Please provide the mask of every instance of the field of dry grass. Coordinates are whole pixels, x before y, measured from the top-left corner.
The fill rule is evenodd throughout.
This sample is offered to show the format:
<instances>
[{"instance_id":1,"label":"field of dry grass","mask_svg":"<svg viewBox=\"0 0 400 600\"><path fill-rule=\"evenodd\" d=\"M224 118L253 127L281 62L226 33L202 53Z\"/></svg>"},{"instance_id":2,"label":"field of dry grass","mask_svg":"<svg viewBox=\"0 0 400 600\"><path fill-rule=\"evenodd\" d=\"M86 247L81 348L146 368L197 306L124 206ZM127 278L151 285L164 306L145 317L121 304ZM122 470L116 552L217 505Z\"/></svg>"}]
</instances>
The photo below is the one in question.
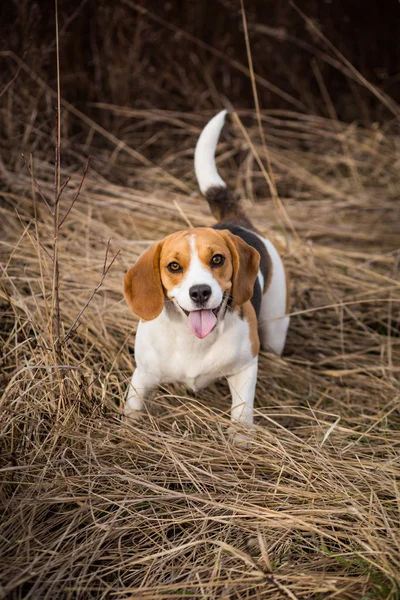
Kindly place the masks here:
<instances>
[{"instance_id":1,"label":"field of dry grass","mask_svg":"<svg viewBox=\"0 0 400 600\"><path fill-rule=\"evenodd\" d=\"M121 277L150 241L187 226L213 223L207 206L197 191L192 168L193 149L197 135L211 113L190 115L157 111L123 111L105 107L121 119L121 128L152 124L154 135L169 141L157 166L143 159L146 140L124 131L125 146L97 152L78 198L59 232L61 336L65 336L101 279L108 239L108 262L120 251L101 286L57 355L54 350L51 319L53 280L53 220L20 157L2 166L2 297L1 498L1 592L3 598L364 598L398 598L400 578L399 523L399 369L398 188L398 138L389 131L365 130L325 119L275 111L261 113L280 201L272 201L257 162L263 150L254 113L239 114L252 144L232 117L219 148L219 169L228 182L245 199L246 208L261 230L278 243L292 278L292 322L284 358L262 354L257 391L257 436L249 449L232 446L227 436L229 399L226 383L220 382L194 396L179 387L162 390L136 425L122 425L118 412L134 363L132 355L135 322L121 295ZM60 178L72 177L60 200L60 218L66 213L80 183L84 160L71 158L70 144ZM55 167L43 155L33 159L33 173L42 195L52 201ZM125 186L107 176L113 162L128 175Z\"/></svg>"},{"instance_id":2,"label":"field of dry grass","mask_svg":"<svg viewBox=\"0 0 400 600\"><path fill-rule=\"evenodd\" d=\"M11 63L16 78L4 81L0 111L1 348L0 397L0 599L85 599L318 600L397 600L400 596L400 338L399 227L400 145L396 104L390 104L394 120L366 128L338 121L331 107L332 118L284 110L240 111L230 116L218 148L218 168L260 230L277 243L291 277L291 325L283 358L261 353L256 399L256 434L249 448L233 446L229 438L229 390L223 380L195 395L178 386L160 389L136 424L121 423L120 408L134 364L133 350L136 321L123 302L121 277L151 241L184 228L214 223L195 183L192 152L202 127L216 111L202 108L194 112L92 103L90 117L84 108L61 99L59 170L54 165L56 92L39 73L11 53L0 54ZM57 239L54 243L54 191L70 179L59 198ZM53 317L59 287L59 320ZM88 155L92 160L82 183ZM55 277L55 257L60 267Z\"/></svg>"}]
</instances>

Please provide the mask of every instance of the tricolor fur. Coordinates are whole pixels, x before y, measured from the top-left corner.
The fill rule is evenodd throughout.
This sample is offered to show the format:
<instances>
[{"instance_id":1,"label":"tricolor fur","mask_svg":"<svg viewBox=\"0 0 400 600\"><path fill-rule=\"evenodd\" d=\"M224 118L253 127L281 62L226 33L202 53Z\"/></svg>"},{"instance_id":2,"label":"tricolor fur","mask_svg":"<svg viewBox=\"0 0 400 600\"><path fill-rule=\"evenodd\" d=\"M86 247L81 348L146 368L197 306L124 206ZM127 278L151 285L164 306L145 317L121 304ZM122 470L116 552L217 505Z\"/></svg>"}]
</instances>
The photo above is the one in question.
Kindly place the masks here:
<instances>
[{"instance_id":1,"label":"tricolor fur","mask_svg":"<svg viewBox=\"0 0 400 600\"><path fill-rule=\"evenodd\" d=\"M140 318L135 343L136 369L132 378L125 407L125 414L132 418L138 414L149 391L163 383L181 382L196 391L223 376L227 378L232 396L231 421L239 421L251 425L253 421L253 405L257 374L258 353L261 346L280 355L284 347L289 322L287 281L284 267L279 255L272 243L257 232L235 198L231 195L216 168L214 156L220 132L224 122L226 111L222 111L209 122L201 133L195 152L195 170L200 189L204 193L212 212L218 221L213 228L195 228L175 233L152 245L138 260L124 277L124 293L129 307Z\"/></svg>"}]
</instances>

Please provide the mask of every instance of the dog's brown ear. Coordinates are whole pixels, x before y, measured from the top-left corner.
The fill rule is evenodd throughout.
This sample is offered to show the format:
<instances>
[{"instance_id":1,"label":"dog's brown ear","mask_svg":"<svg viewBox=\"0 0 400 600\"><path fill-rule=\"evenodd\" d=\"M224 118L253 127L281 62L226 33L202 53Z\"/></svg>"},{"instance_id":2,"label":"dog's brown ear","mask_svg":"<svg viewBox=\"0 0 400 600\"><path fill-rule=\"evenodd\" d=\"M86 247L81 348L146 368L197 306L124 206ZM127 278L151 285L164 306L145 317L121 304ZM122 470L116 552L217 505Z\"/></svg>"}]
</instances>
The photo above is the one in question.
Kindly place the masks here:
<instances>
[{"instance_id":1,"label":"dog's brown ear","mask_svg":"<svg viewBox=\"0 0 400 600\"><path fill-rule=\"evenodd\" d=\"M250 300L253 294L254 283L258 274L260 257L259 252L236 235L232 234L229 230L223 230L219 232L223 235L231 253L233 264L232 295L234 305L239 306Z\"/></svg>"},{"instance_id":2,"label":"dog's brown ear","mask_svg":"<svg viewBox=\"0 0 400 600\"><path fill-rule=\"evenodd\" d=\"M135 315L146 321L155 319L162 311L164 304L164 293L161 281L160 270L160 256L163 242L158 242L150 247L147 251L143 253L135 264L126 274L123 281L125 298L129 307Z\"/></svg>"}]
</instances>

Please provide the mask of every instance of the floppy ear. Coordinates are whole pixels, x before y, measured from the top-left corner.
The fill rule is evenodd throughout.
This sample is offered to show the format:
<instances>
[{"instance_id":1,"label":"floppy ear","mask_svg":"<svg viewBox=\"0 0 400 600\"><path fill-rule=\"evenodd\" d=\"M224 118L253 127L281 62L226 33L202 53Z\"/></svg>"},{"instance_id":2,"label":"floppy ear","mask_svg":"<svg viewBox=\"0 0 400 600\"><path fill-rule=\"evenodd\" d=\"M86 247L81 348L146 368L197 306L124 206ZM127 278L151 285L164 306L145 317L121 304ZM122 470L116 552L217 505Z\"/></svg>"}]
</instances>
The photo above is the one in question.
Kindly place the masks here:
<instances>
[{"instance_id":1,"label":"floppy ear","mask_svg":"<svg viewBox=\"0 0 400 600\"><path fill-rule=\"evenodd\" d=\"M244 241L238 236L233 234L228 230L219 231L223 236L228 246L232 256L233 266L232 296L234 305L239 306L250 300L253 294L254 283L258 274L260 255L258 251Z\"/></svg>"},{"instance_id":2,"label":"floppy ear","mask_svg":"<svg viewBox=\"0 0 400 600\"><path fill-rule=\"evenodd\" d=\"M124 295L128 305L134 314L144 320L154 320L161 312L164 305L164 294L161 280L159 263L161 250L163 242L159 242L154 244L145 252L141 255L136 263L126 274L123 281L124 289Z\"/></svg>"}]
</instances>

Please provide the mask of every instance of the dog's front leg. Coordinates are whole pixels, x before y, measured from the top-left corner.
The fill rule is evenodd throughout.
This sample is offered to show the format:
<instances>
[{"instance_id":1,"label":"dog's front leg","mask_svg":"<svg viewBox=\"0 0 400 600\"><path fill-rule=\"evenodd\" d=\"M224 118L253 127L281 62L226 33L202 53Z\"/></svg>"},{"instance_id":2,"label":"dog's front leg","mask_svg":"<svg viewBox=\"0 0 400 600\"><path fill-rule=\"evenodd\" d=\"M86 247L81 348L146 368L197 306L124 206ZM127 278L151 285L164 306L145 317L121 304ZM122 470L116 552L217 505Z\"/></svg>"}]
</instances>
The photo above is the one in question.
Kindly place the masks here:
<instances>
[{"instance_id":1,"label":"dog's front leg","mask_svg":"<svg viewBox=\"0 0 400 600\"><path fill-rule=\"evenodd\" d=\"M124 408L124 414L126 418L134 419L140 416L140 412L143 407L143 402L146 398L151 390L159 384L159 381L151 374L145 372L142 368L137 367L134 372L128 389L127 397Z\"/></svg>"},{"instance_id":2,"label":"dog's front leg","mask_svg":"<svg viewBox=\"0 0 400 600\"><path fill-rule=\"evenodd\" d=\"M257 378L258 360L257 355L246 368L239 372L227 378L232 397L231 419L232 423L239 422L251 426L253 423L253 410L255 390Z\"/></svg>"}]
</instances>

